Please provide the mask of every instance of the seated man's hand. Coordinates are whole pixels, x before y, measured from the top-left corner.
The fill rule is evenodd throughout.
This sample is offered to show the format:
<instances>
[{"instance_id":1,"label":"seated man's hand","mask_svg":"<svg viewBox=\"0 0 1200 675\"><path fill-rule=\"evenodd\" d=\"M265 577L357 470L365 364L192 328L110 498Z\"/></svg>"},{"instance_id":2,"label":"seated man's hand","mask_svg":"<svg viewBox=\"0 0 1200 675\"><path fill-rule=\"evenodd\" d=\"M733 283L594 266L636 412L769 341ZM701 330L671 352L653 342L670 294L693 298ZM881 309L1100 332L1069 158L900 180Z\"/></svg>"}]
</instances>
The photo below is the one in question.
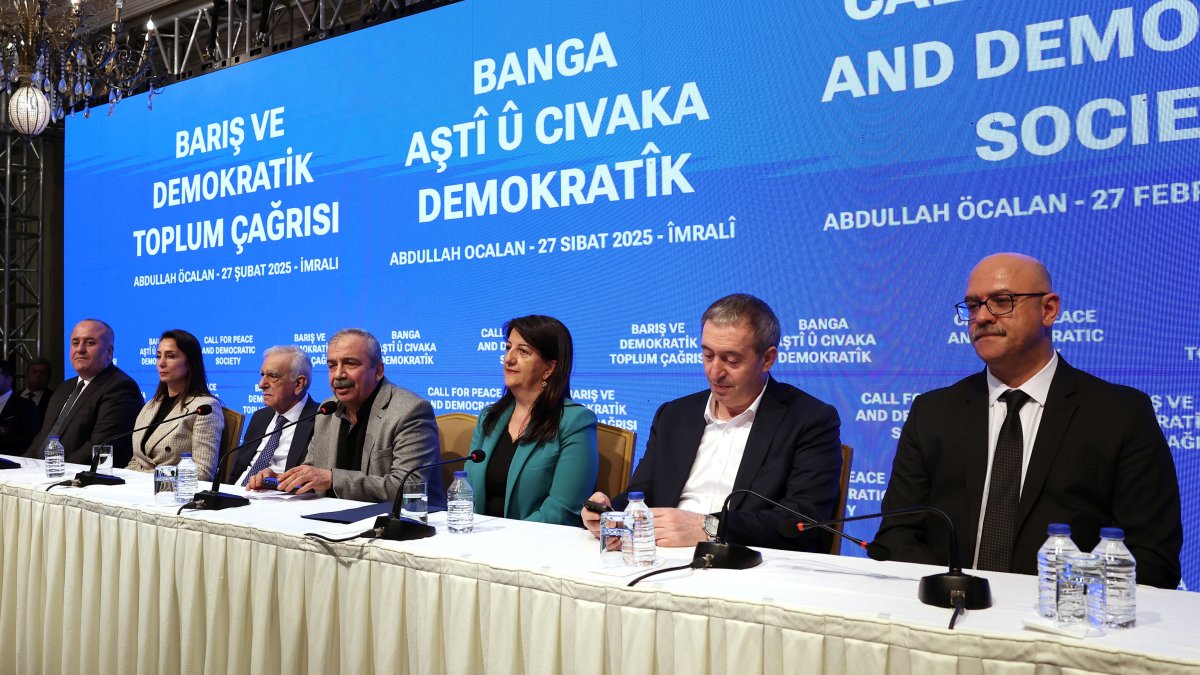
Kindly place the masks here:
<instances>
[{"instance_id":1,"label":"seated man's hand","mask_svg":"<svg viewBox=\"0 0 1200 675\"><path fill-rule=\"evenodd\" d=\"M584 525L594 536L599 537L599 527L600 515L591 511L586 508L581 508L581 517ZM608 496L601 492L596 492L588 498L596 502L606 505L611 505L611 501Z\"/></svg>"},{"instance_id":2,"label":"seated man's hand","mask_svg":"<svg viewBox=\"0 0 1200 675\"><path fill-rule=\"evenodd\" d=\"M655 539L658 546L679 547L693 546L702 541L707 541L708 537L703 528L705 515L673 508L652 508L651 512L654 518Z\"/></svg>"},{"instance_id":3,"label":"seated man's hand","mask_svg":"<svg viewBox=\"0 0 1200 675\"><path fill-rule=\"evenodd\" d=\"M309 465L300 465L288 470L279 477L279 490L288 492L295 490L297 494L303 494L312 491L329 491L332 487L332 469L320 468Z\"/></svg>"},{"instance_id":4,"label":"seated man's hand","mask_svg":"<svg viewBox=\"0 0 1200 675\"><path fill-rule=\"evenodd\" d=\"M272 469L268 467L251 476L246 489L253 490L262 490L266 489L263 481L265 478L278 476Z\"/></svg>"}]
</instances>

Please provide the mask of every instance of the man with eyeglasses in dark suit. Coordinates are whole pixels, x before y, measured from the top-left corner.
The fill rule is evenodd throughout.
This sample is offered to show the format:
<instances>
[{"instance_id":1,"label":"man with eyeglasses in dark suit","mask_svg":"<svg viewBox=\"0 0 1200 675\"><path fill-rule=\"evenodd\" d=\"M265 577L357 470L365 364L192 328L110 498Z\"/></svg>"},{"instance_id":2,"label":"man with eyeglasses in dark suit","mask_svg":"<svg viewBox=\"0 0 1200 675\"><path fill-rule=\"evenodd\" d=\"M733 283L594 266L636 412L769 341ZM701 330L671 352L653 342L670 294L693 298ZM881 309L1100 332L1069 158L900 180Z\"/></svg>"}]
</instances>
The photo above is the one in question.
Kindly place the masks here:
<instances>
[{"instance_id":1,"label":"man with eyeglasses in dark suit","mask_svg":"<svg viewBox=\"0 0 1200 675\"><path fill-rule=\"evenodd\" d=\"M1098 543L1100 527L1123 527L1126 544L1137 560L1137 583L1175 589L1179 581L1182 532L1178 483L1173 459L1148 396L1138 390L1104 381L1070 366L1052 347L1052 327L1059 314L1060 300L1042 263L1027 256L1003 252L983 258L971 272L964 300L955 307L969 326L970 341L987 368L948 387L917 396L901 434L888 487L881 506L884 511L920 505L941 508L956 523L963 564L977 569L1036 574L1036 552L1045 539L1048 523L1068 523L1077 546L1088 552ZM868 553L874 558L946 565L950 534L943 520L922 514L885 518Z\"/></svg>"}]
</instances>

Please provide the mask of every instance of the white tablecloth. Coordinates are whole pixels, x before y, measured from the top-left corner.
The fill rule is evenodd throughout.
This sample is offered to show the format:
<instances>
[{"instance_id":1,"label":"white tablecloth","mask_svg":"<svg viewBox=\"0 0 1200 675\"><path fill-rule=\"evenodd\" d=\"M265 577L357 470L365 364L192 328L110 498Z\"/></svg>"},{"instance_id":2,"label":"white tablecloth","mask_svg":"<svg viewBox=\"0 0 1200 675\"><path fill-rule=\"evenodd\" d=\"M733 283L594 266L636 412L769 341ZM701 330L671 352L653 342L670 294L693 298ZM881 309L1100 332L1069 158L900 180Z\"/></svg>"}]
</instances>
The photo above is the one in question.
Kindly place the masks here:
<instances>
[{"instance_id":1,"label":"white tablecloth","mask_svg":"<svg viewBox=\"0 0 1200 675\"><path fill-rule=\"evenodd\" d=\"M30 468L0 472L0 673L38 673L346 673L889 673L1160 673L1200 671L1200 595L1140 587L1138 627L1083 640L1023 630L1021 620L1034 618L1035 578L989 572L996 606L969 613L949 632L949 610L924 606L916 600L917 581L934 567L764 550L765 563L751 570L682 571L652 578L633 588L597 569L597 543L583 530L496 519L479 519L473 534L449 534L437 513L438 536L417 541L328 544L302 534L317 531L333 536L366 529L370 522L341 527L304 519L298 515L357 505L336 500L255 501L249 507L202 513L152 505L149 475L118 471L129 483L120 487L58 488L47 493L40 463L30 460ZM691 549L661 549L670 563L689 561Z\"/></svg>"}]
</instances>

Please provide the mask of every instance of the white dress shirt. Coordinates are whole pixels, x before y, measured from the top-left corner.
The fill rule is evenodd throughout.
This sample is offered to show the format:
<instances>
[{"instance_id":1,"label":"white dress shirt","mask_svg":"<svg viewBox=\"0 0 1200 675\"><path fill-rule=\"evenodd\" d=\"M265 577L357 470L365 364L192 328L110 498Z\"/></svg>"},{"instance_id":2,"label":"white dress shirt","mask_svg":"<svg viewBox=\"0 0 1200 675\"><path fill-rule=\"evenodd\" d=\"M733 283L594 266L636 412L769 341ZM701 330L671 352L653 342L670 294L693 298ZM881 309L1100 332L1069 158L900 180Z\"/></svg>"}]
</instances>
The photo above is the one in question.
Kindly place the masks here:
<instances>
[{"instance_id":1,"label":"white dress shirt","mask_svg":"<svg viewBox=\"0 0 1200 675\"><path fill-rule=\"evenodd\" d=\"M749 408L728 421L718 420L714 414L716 402L710 393L705 409L706 425L692 466L678 504L679 509L702 514L717 513L721 511L724 501L732 490L750 432L765 389L766 384Z\"/></svg>"},{"instance_id":2,"label":"white dress shirt","mask_svg":"<svg viewBox=\"0 0 1200 675\"><path fill-rule=\"evenodd\" d=\"M1007 404L997 400L1009 389L1019 389L1032 399L1024 405L1019 412L1021 420L1023 446L1021 468L1021 491L1025 479L1041 418L1059 359L1056 351L1049 362L1034 376L1018 387L1010 387L998 379L988 370L986 374L989 408L988 439L988 454L980 516L976 536L975 559L972 566L977 567L979 548L988 501L992 466L999 435L1007 414Z\"/></svg>"},{"instance_id":3,"label":"white dress shirt","mask_svg":"<svg viewBox=\"0 0 1200 675\"><path fill-rule=\"evenodd\" d=\"M283 429L280 433L280 440L268 467L277 473L285 471L292 442L297 425L293 425ZM262 438L254 455L251 459L245 471L232 484L241 485L256 462L259 456L266 448L271 436L270 432L274 429L280 415L276 412L269 422L266 430L268 435ZM307 394L282 415L288 421L285 423L294 423L300 418L304 407L308 404L309 398Z\"/></svg>"},{"instance_id":4,"label":"white dress shirt","mask_svg":"<svg viewBox=\"0 0 1200 675\"><path fill-rule=\"evenodd\" d=\"M21 393L21 395L31 401L36 405L40 405L40 401L47 391L45 390L34 392L26 388Z\"/></svg>"}]
</instances>

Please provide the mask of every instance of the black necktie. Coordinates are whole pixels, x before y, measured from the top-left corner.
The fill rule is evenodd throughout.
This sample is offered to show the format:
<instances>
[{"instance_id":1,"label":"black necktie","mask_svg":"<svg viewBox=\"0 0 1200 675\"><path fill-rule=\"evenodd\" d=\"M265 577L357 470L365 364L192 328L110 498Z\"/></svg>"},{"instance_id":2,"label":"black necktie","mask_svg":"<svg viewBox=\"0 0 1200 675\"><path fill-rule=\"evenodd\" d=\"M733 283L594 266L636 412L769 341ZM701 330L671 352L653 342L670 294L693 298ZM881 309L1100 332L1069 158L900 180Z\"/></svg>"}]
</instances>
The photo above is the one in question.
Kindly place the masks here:
<instances>
[{"instance_id":1,"label":"black necktie","mask_svg":"<svg viewBox=\"0 0 1200 675\"><path fill-rule=\"evenodd\" d=\"M65 403L62 409L56 418L47 435L47 439L51 436L58 436L65 425L67 419L76 401L86 384L82 379L78 379L76 386Z\"/></svg>"},{"instance_id":2,"label":"black necktie","mask_svg":"<svg viewBox=\"0 0 1200 675\"><path fill-rule=\"evenodd\" d=\"M993 459L987 505L979 548L978 569L1005 572L1011 571L1011 556L1015 535L1020 491L1022 459L1024 446L1020 410L1031 398L1022 391L1010 389L999 399L1007 403L1007 413L999 434Z\"/></svg>"}]
</instances>

